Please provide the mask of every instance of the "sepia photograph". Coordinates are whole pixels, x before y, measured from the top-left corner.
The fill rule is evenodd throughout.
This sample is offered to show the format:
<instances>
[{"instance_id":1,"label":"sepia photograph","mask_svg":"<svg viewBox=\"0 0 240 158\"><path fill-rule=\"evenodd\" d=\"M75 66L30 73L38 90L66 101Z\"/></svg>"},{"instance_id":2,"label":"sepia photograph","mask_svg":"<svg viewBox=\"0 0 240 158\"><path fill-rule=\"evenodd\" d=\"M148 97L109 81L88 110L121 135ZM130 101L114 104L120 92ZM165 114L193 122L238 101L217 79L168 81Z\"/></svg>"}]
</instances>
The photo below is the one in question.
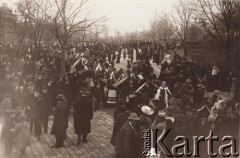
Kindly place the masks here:
<instances>
[{"instance_id":1,"label":"sepia photograph","mask_svg":"<svg viewBox=\"0 0 240 158\"><path fill-rule=\"evenodd\" d=\"M240 0L0 0L0 158L170 158L179 157L188 158L197 157L204 158L221 157L240 158Z\"/></svg>"}]
</instances>

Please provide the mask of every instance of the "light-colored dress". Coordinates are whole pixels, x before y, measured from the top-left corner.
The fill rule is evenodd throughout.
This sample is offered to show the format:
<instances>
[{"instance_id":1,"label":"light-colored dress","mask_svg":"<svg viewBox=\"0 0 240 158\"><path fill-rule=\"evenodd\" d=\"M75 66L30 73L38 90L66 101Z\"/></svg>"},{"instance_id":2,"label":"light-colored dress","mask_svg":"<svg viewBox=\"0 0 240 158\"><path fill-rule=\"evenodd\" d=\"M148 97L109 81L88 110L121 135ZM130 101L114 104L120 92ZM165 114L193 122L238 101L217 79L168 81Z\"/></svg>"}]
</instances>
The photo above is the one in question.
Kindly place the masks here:
<instances>
[{"instance_id":1,"label":"light-colored dress","mask_svg":"<svg viewBox=\"0 0 240 158\"><path fill-rule=\"evenodd\" d=\"M30 141L31 137L29 132L28 130L28 126L27 122L20 122L16 124L14 129L15 135L15 144L17 149L23 149L29 146L30 146Z\"/></svg>"}]
</instances>

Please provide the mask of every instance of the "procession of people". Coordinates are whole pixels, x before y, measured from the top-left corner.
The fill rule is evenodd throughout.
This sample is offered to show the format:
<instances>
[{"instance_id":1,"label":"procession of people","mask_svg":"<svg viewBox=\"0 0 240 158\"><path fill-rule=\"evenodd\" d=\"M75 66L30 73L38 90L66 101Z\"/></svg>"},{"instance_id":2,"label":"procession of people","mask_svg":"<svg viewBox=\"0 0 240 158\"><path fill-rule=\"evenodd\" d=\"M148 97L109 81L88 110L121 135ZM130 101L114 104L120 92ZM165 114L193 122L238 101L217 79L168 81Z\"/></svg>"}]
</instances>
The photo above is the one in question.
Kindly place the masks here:
<instances>
[{"instance_id":1,"label":"procession of people","mask_svg":"<svg viewBox=\"0 0 240 158\"><path fill-rule=\"evenodd\" d=\"M0 71L1 75L0 84L1 90L0 94L1 102L0 106L3 123L1 138L4 142L6 153L10 154L15 142L19 149L23 158L27 146L32 145L30 140L33 135L40 141L43 133L49 133L56 137L56 143L51 148L59 148L64 147L64 141L67 137L69 117L73 117L75 132L77 136L76 145L88 142L87 136L91 131L91 122L95 111L101 110L102 107L114 108L114 123L111 144L115 146L117 158L142 158L143 136L141 132L145 129L169 129L173 130L172 137L178 135L192 136L207 133L211 128L219 135L230 135L239 140L239 117L240 113L239 80L239 71L223 65L204 65L191 59L187 59L178 55L176 44L171 43L164 47L161 42L141 41L106 41L84 42L70 41L65 59L65 72L61 74L61 46L55 42L42 43L38 53L34 54L34 47L29 44L24 45L24 50L20 55L14 44L0 44ZM160 76L155 75L153 64L161 65ZM47 130L50 115L54 116L51 132ZM123 61L127 63L125 69L118 69L116 65ZM168 145L172 146L172 140L168 140ZM161 152L156 154L165 155ZM23 135L24 139L18 136Z\"/></svg>"}]
</instances>

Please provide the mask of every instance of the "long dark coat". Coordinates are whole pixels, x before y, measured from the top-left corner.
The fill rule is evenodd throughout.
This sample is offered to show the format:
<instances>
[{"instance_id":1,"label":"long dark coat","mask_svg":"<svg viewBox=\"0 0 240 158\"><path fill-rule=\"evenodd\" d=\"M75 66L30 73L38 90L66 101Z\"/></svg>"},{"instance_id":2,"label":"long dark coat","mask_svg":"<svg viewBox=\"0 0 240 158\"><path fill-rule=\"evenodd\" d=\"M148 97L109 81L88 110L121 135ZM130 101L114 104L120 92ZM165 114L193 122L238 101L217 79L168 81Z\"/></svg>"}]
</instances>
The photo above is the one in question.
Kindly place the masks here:
<instances>
[{"instance_id":1,"label":"long dark coat","mask_svg":"<svg viewBox=\"0 0 240 158\"><path fill-rule=\"evenodd\" d=\"M51 134L57 137L61 137L66 138L66 131L68 127L68 118L69 108L66 101L61 101L61 103L60 101L56 107L54 115L54 119L52 127Z\"/></svg>"},{"instance_id":2,"label":"long dark coat","mask_svg":"<svg viewBox=\"0 0 240 158\"><path fill-rule=\"evenodd\" d=\"M49 93L45 94L42 95L43 103L42 107L43 109L44 115L48 115L52 112L53 100L52 95Z\"/></svg>"},{"instance_id":3,"label":"long dark coat","mask_svg":"<svg viewBox=\"0 0 240 158\"><path fill-rule=\"evenodd\" d=\"M77 101L73 106L74 110L74 123L75 133L77 134L86 133L90 133L91 131L91 121L93 117L93 107L91 97L87 96L80 96Z\"/></svg>"},{"instance_id":4,"label":"long dark coat","mask_svg":"<svg viewBox=\"0 0 240 158\"><path fill-rule=\"evenodd\" d=\"M113 131L110 143L115 146L117 136L123 126L127 121L129 116L130 116L130 112L128 111L121 113L116 117L116 121L114 122Z\"/></svg>"},{"instance_id":5,"label":"long dark coat","mask_svg":"<svg viewBox=\"0 0 240 158\"><path fill-rule=\"evenodd\" d=\"M31 108L31 115L34 120L37 120L42 121L44 114L43 107L44 101L42 97L43 96L39 96L37 99L35 96L34 100L34 104Z\"/></svg>"},{"instance_id":6,"label":"long dark coat","mask_svg":"<svg viewBox=\"0 0 240 158\"><path fill-rule=\"evenodd\" d=\"M130 125L128 121L127 121L122 128L119 133L116 142L116 149L117 157L120 158L139 158L137 153L138 149L136 147L138 140L138 135L137 131L134 130Z\"/></svg>"}]
</instances>

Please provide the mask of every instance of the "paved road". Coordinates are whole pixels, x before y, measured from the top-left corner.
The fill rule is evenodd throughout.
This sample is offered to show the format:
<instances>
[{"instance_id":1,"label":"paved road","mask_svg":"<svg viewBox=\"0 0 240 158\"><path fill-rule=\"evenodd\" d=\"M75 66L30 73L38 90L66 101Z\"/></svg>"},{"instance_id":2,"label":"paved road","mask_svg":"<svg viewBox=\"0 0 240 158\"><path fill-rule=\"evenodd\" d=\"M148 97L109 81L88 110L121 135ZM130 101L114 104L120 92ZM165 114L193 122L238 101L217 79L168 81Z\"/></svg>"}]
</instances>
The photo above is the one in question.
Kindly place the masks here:
<instances>
[{"instance_id":1,"label":"paved road","mask_svg":"<svg viewBox=\"0 0 240 158\"><path fill-rule=\"evenodd\" d=\"M65 141L64 148L53 149L49 147L54 144L55 138L48 134L44 134L39 142L36 138L32 136L32 142L31 146L27 150L27 156L25 157L32 158L114 158L115 156L114 148L109 142L111 137L113 122L113 118L105 112L99 111L94 113L94 117L92 121L92 130L88 137L88 142L85 144L81 144L77 147L76 145L77 137L74 132L73 121L72 117L70 117L69 126L67 133L68 137ZM4 148L2 142L0 145L0 158L6 158L6 155L4 153ZM19 152L14 149L12 156L9 158L15 158L19 157ZM50 121L49 126L49 132L52 125L52 121Z\"/></svg>"},{"instance_id":2,"label":"paved road","mask_svg":"<svg viewBox=\"0 0 240 158\"><path fill-rule=\"evenodd\" d=\"M121 69L119 68L126 69L127 61L128 60L124 60L122 56L119 64L115 63L117 64L115 64L116 68ZM153 62L152 66L154 70L154 72L157 76L158 77L160 73L160 66L154 63ZM136 55L134 52L134 60L132 61L136 61ZM123 53L121 53L122 55L123 57Z\"/></svg>"},{"instance_id":3,"label":"paved road","mask_svg":"<svg viewBox=\"0 0 240 158\"><path fill-rule=\"evenodd\" d=\"M113 125L113 108L102 108L101 110L94 113L94 117L92 121L92 130L88 138L88 142L85 144L81 144L77 147L76 145L77 137L74 132L74 129L72 116L70 117L69 126L67 133L68 137L65 141L64 148L54 149L50 148L55 142L55 138L49 134L43 134L39 142L33 135L32 138L32 142L30 147L28 147L26 157L29 158L115 158L115 153L114 148L109 142L111 137ZM18 158L20 153L15 149L13 150L12 155L7 157L4 152L4 147L3 142L0 142L0 158ZM120 64L116 64L116 67L126 69L126 65L127 61L122 58ZM154 71L158 75L160 71L159 67L153 64ZM49 131L51 130L52 124L52 118L49 123ZM1 131L1 123L0 125L0 133Z\"/></svg>"}]
</instances>

